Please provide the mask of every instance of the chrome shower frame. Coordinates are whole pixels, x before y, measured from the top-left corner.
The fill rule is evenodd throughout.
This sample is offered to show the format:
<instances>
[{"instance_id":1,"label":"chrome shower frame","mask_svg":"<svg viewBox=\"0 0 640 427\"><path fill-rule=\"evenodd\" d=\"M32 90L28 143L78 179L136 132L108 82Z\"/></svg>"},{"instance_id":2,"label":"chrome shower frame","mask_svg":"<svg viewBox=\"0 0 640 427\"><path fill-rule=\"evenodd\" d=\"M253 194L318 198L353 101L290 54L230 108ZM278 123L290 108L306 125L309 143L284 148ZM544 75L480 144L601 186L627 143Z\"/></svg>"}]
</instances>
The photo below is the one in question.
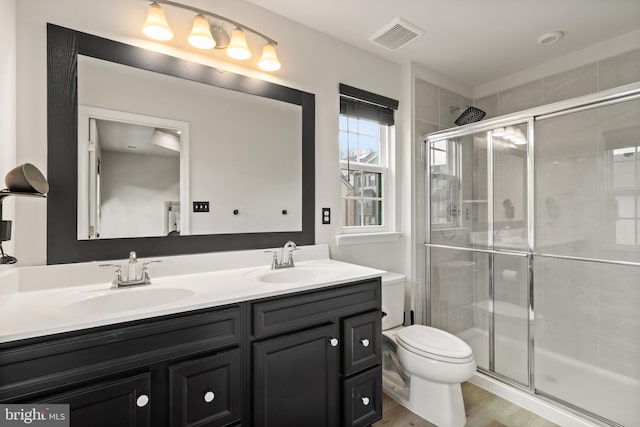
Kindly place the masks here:
<instances>
[{"instance_id":1,"label":"chrome shower frame","mask_svg":"<svg viewBox=\"0 0 640 427\"><path fill-rule=\"evenodd\" d=\"M462 250L490 254L490 260L493 254L525 256L528 260L528 384L524 385L494 372L493 321L489 325L490 347L490 370L478 369L483 373L502 382L547 401L561 405L564 409L604 425L619 426L618 424L535 388L535 328L534 273L533 265L534 257L543 257L569 260L586 261L640 267L640 262L630 262L550 254L535 251L535 214L534 197L535 193L534 160L535 141L534 122L540 120L633 100L640 99L640 82L609 89L591 94L530 109L450 129L429 134L421 138L424 163L425 195L424 212L417 212L416 218L425 218L425 258L416 260L423 263L423 275L425 283L424 298L415 302L423 314L422 322L427 325L432 325L430 260L432 248ZM527 226L528 238L526 251L488 250L436 244L431 244L431 153L431 143L464 136L500 127L516 125L527 123L528 145L527 150ZM491 134L490 131L487 145L488 153L488 176L493 181L493 155ZM489 247L493 249L493 203L488 204L490 222L488 231ZM489 267L490 274L489 289L490 301L494 301L493 276L493 266L491 260ZM493 184L489 184L487 200L493 200ZM492 305L489 312L493 313Z\"/></svg>"}]
</instances>

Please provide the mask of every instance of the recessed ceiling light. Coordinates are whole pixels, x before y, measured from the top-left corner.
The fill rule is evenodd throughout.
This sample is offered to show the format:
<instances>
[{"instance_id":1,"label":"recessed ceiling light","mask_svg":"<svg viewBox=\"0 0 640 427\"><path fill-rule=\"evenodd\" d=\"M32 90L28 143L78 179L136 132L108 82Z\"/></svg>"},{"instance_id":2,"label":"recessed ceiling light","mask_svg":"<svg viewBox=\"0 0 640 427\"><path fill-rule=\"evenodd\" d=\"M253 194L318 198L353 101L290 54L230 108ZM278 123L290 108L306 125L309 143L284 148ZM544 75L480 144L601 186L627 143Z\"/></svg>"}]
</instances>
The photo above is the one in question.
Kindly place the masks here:
<instances>
[{"instance_id":1,"label":"recessed ceiling light","mask_svg":"<svg viewBox=\"0 0 640 427\"><path fill-rule=\"evenodd\" d=\"M546 33L542 35L538 38L537 43L541 45L548 45L552 44L556 42L562 38L564 34L562 31L555 31L547 33Z\"/></svg>"}]
</instances>

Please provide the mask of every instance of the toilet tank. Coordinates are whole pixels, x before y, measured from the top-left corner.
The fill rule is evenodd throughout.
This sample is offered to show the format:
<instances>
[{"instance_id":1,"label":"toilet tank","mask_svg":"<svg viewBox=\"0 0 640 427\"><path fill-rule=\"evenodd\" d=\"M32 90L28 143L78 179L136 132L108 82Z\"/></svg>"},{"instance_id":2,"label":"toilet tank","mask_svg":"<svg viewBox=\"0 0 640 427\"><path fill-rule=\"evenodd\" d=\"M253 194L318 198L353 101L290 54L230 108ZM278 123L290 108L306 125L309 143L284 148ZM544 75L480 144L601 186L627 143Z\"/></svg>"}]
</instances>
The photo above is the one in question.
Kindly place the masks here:
<instances>
[{"instance_id":1,"label":"toilet tank","mask_svg":"<svg viewBox=\"0 0 640 427\"><path fill-rule=\"evenodd\" d=\"M382 330L390 329L402 325L404 321L405 280L406 278L403 274L387 272L382 275L382 312L387 314L382 317Z\"/></svg>"}]
</instances>

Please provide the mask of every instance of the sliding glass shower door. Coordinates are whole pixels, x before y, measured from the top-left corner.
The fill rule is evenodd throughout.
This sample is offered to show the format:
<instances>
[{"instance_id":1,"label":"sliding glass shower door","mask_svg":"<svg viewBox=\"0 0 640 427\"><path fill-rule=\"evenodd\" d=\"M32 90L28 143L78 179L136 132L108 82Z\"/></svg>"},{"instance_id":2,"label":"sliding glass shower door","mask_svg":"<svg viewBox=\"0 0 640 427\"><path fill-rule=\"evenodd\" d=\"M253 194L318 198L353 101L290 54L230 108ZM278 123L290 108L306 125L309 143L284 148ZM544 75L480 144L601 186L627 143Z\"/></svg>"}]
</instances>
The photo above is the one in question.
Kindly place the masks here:
<instances>
[{"instance_id":1,"label":"sliding glass shower door","mask_svg":"<svg viewBox=\"0 0 640 427\"><path fill-rule=\"evenodd\" d=\"M427 323L450 332L465 340L472 348L480 371L507 383L562 404L611 426L637 426L640 419L640 228L640 84L638 88L576 101L530 117L526 122L503 119L472 125L469 131L454 130L432 134L427 139L427 183L430 205L427 215Z\"/></svg>"},{"instance_id":2,"label":"sliding glass shower door","mask_svg":"<svg viewBox=\"0 0 640 427\"><path fill-rule=\"evenodd\" d=\"M535 385L538 392L588 412L597 418L603 418L625 426L638 425L640 418L640 253L640 100L636 99L540 117L536 119L535 177L536 234L535 291L536 310L535 317Z\"/></svg>"},{"instance_id":3,"label":"sliding glass shower door","mask_svg":"<svg viewBox=\"0 0 640 427\"><path fill-rule=\"evenodd\" d=\"M458 335L472 347L479 368L525 386L529 385L529 289L530 267L529 241L528 170L528 123L517 123L497 129L492 129L452 138L429 140L430 236L427 251L429 261L430 303L431 325Z\"/></svg>"}]
</instances>

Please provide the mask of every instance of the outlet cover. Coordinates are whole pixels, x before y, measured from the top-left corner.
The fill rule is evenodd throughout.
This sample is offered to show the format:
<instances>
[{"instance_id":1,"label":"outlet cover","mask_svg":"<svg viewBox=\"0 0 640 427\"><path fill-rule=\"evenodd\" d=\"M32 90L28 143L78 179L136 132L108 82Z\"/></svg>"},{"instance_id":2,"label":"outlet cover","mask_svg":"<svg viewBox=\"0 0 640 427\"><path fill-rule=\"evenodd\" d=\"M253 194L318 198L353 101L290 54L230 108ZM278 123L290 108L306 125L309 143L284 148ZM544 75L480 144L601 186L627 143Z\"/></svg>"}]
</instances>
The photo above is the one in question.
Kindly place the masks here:
<instances>
[{"instance_id":1,"label":"outlet cover","mask_svg":"<svg viewBox=\"0 0 640 427\"><path fill-rule=\"evenodd\" d=\"M194 201L193 204L193 213L209 212L209 201Z\"/></svg>"},{"instance_id":2,"label":"outlet cover","mask_svg":"<svg viewBox=\"0 0 640 427\"><path fill-rule=\"evenodd\" d=\"M322 224L330 224L330 208L322 208Z\"/></svg>"}]
</instances>

